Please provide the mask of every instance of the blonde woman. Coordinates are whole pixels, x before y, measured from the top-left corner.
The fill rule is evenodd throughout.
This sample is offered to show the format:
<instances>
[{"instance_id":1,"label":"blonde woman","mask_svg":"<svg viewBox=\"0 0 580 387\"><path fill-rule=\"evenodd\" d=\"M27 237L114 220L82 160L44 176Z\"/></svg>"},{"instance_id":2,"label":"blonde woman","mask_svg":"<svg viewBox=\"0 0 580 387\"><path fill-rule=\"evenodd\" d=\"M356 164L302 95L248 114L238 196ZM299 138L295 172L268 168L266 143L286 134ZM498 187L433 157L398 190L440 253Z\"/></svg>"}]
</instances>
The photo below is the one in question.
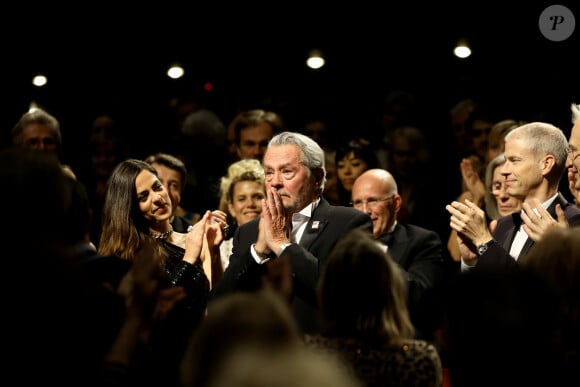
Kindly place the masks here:
<instances>
[{"instance_id":1,"label":"blonde woman","mask_svg":"<svg viewBox=\"0 0 580 387\"><path fill-rule=\"evenodd\" d=\"M260 161L256 159L244 159L233 163L229 166L227 175L222 177L220 187L220 210L228 214L229 222L232 226L228 228L229 231L220 245L220 252L223 271L227 268L232 250L233 240L233 234L237 227L247 222L260 216L262 209L261 202L265 197L264 174L264 170Z\"/></svg>"}]
</instances>

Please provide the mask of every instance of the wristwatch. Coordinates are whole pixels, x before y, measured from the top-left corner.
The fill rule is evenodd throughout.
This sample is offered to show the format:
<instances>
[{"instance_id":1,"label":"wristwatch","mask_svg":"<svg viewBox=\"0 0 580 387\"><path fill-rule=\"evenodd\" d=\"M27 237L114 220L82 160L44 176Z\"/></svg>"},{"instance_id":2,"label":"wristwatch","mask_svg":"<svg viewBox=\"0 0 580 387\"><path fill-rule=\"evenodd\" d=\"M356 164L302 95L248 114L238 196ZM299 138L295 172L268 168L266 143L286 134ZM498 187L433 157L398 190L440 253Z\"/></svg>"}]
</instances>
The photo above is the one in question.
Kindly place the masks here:
<instances>
[{"instance_id":1,"label":"wristwatch","mask_svg":"<svg viewBox=\"0 0 580 387\"><path fill-rule=\"evenodd\" d=\"M494 239L490 240L490 241L477 245L477 252L478 256L482 256L494 242Z\"/></svg>"}]
</instances>

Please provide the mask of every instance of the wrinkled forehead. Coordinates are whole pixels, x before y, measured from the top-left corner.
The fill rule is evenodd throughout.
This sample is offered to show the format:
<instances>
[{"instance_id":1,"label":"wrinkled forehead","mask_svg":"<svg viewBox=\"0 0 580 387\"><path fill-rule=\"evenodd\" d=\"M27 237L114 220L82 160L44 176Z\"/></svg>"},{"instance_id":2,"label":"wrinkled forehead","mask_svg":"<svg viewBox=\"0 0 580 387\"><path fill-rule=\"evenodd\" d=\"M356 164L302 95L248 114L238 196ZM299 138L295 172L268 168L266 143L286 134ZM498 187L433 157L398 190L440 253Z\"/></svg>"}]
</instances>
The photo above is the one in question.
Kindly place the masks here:
<instances>
[{"instance_id":1,"label":"wrinkled forehead","mask_svg":"<svg viewBox=\"0 0 580 387\"><path fill-rule=\"evenodd\" d=\"M31 137L40 138L57 138L55 131L46 125L37 123L33 123L24 127L22 131L22 136L25 138L33 138Z\"/></svg>"},{"instance_id":2,"label":"wrinkled forehead","mask_svg":"<svg viewBox=\"0 0 580 387\"><path fill-rule=\"evenodd\" d=\"M301 153L299 149L296 145L292 144L286 145L277 145L269 146L264 156L263 164L265 168L273 168L275 169L287 165L296 165L302 163Z\"/></svg>"}]
</instances>

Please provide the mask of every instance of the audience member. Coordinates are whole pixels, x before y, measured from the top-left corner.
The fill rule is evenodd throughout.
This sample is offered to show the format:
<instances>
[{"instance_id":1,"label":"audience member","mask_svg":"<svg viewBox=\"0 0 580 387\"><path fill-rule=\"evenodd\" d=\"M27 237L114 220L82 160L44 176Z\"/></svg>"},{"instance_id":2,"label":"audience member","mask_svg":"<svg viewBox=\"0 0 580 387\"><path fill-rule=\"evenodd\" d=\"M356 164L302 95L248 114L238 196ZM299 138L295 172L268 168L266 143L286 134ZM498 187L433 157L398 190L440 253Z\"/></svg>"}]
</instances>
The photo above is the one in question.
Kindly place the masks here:
<instances>
[{"instance_id":1,"label":"audience member","mask_svg":"<svg viewBox=\"0 0 580 387\"><path fill-rule=\"evenodd\" d=\"M339 199L339 205L348 206L351 199L351 193L354 182L360 174L369 169L378 167L378 160L374 149L369 141L363 138L348 139L338 145L335 154L335 164L337 176L337 183Z\"/></svg>"},{"instance_id":2,"label":"audience member","mask_svg":"<svg viewBox=\"0 0 580 387\"><path fill-rule=\"evenodd\" d=\"M136 333L136 324L129 330L121 329L130 319L124 312L123 300L114 293L117 287L128 280L125 276L134 269L127 261L115 256L100 256L87 240L90 212L87 195L82 184L64 172L57 160L47 153L17 148L0 151L0 178L10 189L1 190L4 200L10 203L4 214L12 219L16 228L23 230L33 216L39 216L34 225L42 232L6 234L2 240L4 246L19 246L18 260L6 260L4 268L9 271L26 275L8 276L3 283L3 304L10 312L5 315L4 324L6 335L3 339L4 348L8 356L5 377L27 384L57 384L61 386L79 386L126 385L126 379L118 373L117 361L124 352L123 359L133 364L136 346L127 342L133 338L140 341L143 330ZM151 286L143 287L133 281L125 294L136 314L131 319L133 323L149 318L147 305L157 294ZM30 321L42 318L42 328L30 329ZM34 373L30 370L31 350L39 361L35 362ZM149 265L147 271L153 274L154 268Z\"/></svg>"},{"instance_id":3,"label":"audience member","mask_svg":"<svg viewBox=\"0 0 580 387\"><path fill-rule=\"evenodd\" d=\"M456 102L449 111L450 124L453 133L454 143L452 149L460 158L470 153L471 143L468 131L467 123L470 116L476 108L477 102L472 98L465 98Z\"/></svg>"},{"instance_id":4,"label":"audience member","mask_svg":"<svg viewBox=\"0 0 580 387\"><path fill-rule=\"evenodd\" d=\"M473 153L461 159L460 163L461 179L461 186L462 192L455 201L462 202L468 200L483 208L488 218L488 222L497 219L497 207L495 198L491 197L490 188L490 183L484 184L484 181L488 178L486 175L494 172L489 170L489 164L495 157L504 152L505 144L505 135L518 126L523 125L523 122L517 121L510 119L506 119L498 122L491 127L488 138L488 146L485 158L478 154ZM451 229L447 242L447 248L453 260L460 262L460 257L459 248L457 242L457 232ZM515 204L516 199L504 194L504 199L510 199L504 203L508 204ZM494 206L489 211L485 208L488 203ZM490 211L494 212L495 209L494 217L491 216ZM499 177L503 180L502 175L498 172Z\"/></svg>"},{"instance_id":5,"label":"audience member","mask_svg":"<svg viewBox=\"0 0 580 387\"><path fill-rule=\"evenodd\" d=\"M398 193L402 199L401 206L396 217L398 221L405 224L414 224L437 232L443 242L447 236L449 225L445 222L443 205L448 199L448 184L438 179L438 174L435 168L426 137L422 130L413 126L395 128L391 133L391 150L388 170L393 176L398 186Z\"/></svg>"},{"instance_id":6,"label":"audience member","mask_svg":"<svg viewBox=\"0 0 580 387\"><path fill-rule=\"evenodd\" d=\"M487 164L485 176L485 187L468 190L456 201L464 201L466 198L476 204L482 201L473 197L478 197L482 194L472 194L472 192L478 192L483 188L483 200L484 206L477 204L484 209L486 220L492 232L495 228L497 221L500 217L506 216L521 210L522 205L520 200L508 194L504 176L501 173L502 167L506 160L503 153L493 159ZM461 262L461 255L457 238L457 232L452 228L447 243L447 247L451 257L457 262ZM479 185L481 181L478 176L477 180Z\"/></svg>"},{"instance_id":7,"label":"audience member","mask_svg":"<svg viewBox=\"0 0 580 387\"><path fill-rule=\"evenodd\" d=\"M486 167L485 184L485 192L484 196L485 210L487 217L491 220L490 229L493 230L498 219L521 210L522 205L520 200L508 194L505 178L501 173L501 167L505 164L506 160L505 155L501 153L490 161Z\"/></svg>"},{"instance_id":8,"label":"audience member","mask_svg":"<svg viewBox=\"0 0 580 387\"><path fill-rule=\"evenodd\" d=\"M420 115L418 109L419 105L417 96L410 91L398 90L389 91L380 102L377 118L376 130L369 134L363 134L373 143L377 156L378 163L377 167L388 169L390 154L392 150L391 135L395 129L401 127L418 125Z\"/></svg>"},{"instance_id":9,"label":"audience member","mask_svg":"<svg viewBox=\"0 0 580 387\"><path fill-rule=\"evenodd\" d=\"M562 386L560 368L557 364L559 360L554 343L555 326L554 317L557 312L557 304L542 281L536 276L522 270L494 267L487 267L460 273L450 285L446 313L447 363L450 385L454 387L483 387L493 386L510 387L518 385L527 385Z\"/></svg>"},{"instance_id":10,"label":"audience member","mask_svg":"<svg viewBox=\"0 0 580 387\"><path fill-rule=\"evenodd\" d=\"M319 144L323 150L328 151L326 150L336 149L336 135L333 133L332 126L330 119L327 115L318 111L314 113L310 113L305 119L302 125L302 133L306 135Z\"/></svg>"},{"instance_id":11,"label":"audience member","mask_svg":"<svg viewBox=\"0 0 580 387\"><path fill-rule=\"evenodd\" d=\"M211 295L213 299L237 290L250 290L262 287L262 276L268 269L270 261L285 257L290 261L292 274L293 290L291 302L293 313L303 334L318 331L319 325L315 285L330 249L349 231L360 227L372 233L372 224L369 216L351 208L330 205L322 196L325 180L324 152L319 145L305 135L292 132L283 132L274 136L270 141L263 160L267 198L262 204L262 216L237 228L233 242L233 252L223 278L218 282Z\"/></svg>"},{"instance_id":12,"label":"audience member","mask_svg":"<svg viewBox=\"0 0 580 387\"><path fill-rule=\"evenodd\" d=\"M181 378L183 387L203 387L208 386L223 372L224 362L229 356L237 350L246 351L251 348L269 349L273 352L280 351L289 347L297 347L303 344L298 328L285 300L277 293L270 289L264 288L253 294L243 292L229 294L217 300L211 301L208 305L206 316L189 340L181 365Z\"/></svg>"},{"instance_id":13,"label":"audience member","mask_svg":"<svg viewBox=\"0 0 580 387\"><path fill-rule=\"evenodd\" d=\"M168 277L168 285L185 288L186 297L177 304L169 317L153 328L150 338L153 357L151 371L159 370L159 374L152 373L152 377L159 377L161 382L166 385L173 385L177 380L177 366L185 346L185 342L204 315L210 286L208 278L204 272L202 261L212 259L209 253L203 254L204 238L210 246L219 243L223 235L219 224L211 225L212 212L207 211L188 234L175 232L170 223L172 212L172 203L168 193L158 177L156 169L144 161L135 159L127 159L118 164L108 182L103 212L101 238L98 251L104 255L115 255L129 260L133 259L143 245L155 248L155 253L164 256L164 268ZM225 215L219 220L222 226L226 224ZM158 243L146 243L154 241Z\"/></svg>"},{"instance_id":14,"label":"audience member","mask_svg":"<svg viewBox=\"0 0 580 387\"><path fill-rule=\"evenodd\" d=\"M485 163L489 146L489 135L495 122L499 122L495 118L492 109L484 104L479 102L469 116L465 124L467 128L470 144L468 147L468 153L464 156L475 155L485 166Z\"/></svg>"},{"instance_id":15,"label":"audience member","mask_svg":"<svg viewBox=\"0 0 580 387\"><path fill-rule=\"evenodd\" d=\"M96 386L117 386L150 385L149 373L144 371L139 363L144 355L139 352L144 350L143 342L147 340L154 325L166 318L177 302L186 297L185 290L180 287L168 287L161 286L167 279L162 268L162 256L156 254L154 249L145 246L137 253L129 270L122 278L118 286L114 288L120 301L124 301L124 314L116 334L108 351L104 356L104 363L100 376L97 380ZM149 240L146 244L155 242Z\"/></svg>"},{"instance_id":16,"label":"audience member","mask_svg":"<svg viewBox=\"0 0 580 387\"><path fill-rule=\"evenodd\" d=\"M278 114L274 112L261 109L252 109L243 111L237 114L229 124L227 129L230 134L227 136L233 138L235 153L232 157L232 162L241 159L257 159L261 161L263 157L269 141L274 135L280 132L284 129L284 125L282 117Z\"/></svg>"},{"instance_id":17,"label":"audience member","mask_svg":"<svg viewBox=\"0 0 580 387\"><path fill-rule=\"evenodd\" d=\"M306 343L316 348L320 348L339 353L347 363L351 365L365 386L381 386L392 385L400 386L415 385L441 387L443 377L441 360L435 347L426 341L414 339L415 333L407 308L407 284L405 280L405 274L384 249L377 244L371 236L359 230L354 230L337 243L328 257L327 262L322 272L318 288L320 311L323 318L323 329L321 334L305 336Z\"/></svg>"},{"instance_id":18,"label":"audience member","mask_svg":"<svg viewBox=\"0 0 580 387\"><path fill-rule=\"evenodd\" d=\"M325 157L325 164L326 176L325 189L323 193L324 198L332 205L341 205L340 199L338 181L337 171L335 158L336 150L324 149Z\"/></svg>"},{"instance_id":19,"label":"audience member","mask_svg":"<svg viewBox=\"0 0 580 387\"><path fill-rule=\"evenodd\" d=\"M87 188L93 214L93 221L91 227L91 240L97 247L100 239L102 210L105 198L106 185L109 178L117 164L126 158L129 152L126 147L121 128L118 127L112 117L108 115L100 115L93 120L91 127L91 131L88 141L88 157L86 161L86 166L82 168L79 177L83 182Z\"/></svg>"},{"instance_id":20,"label":"audience member","mask_svg":"<svg viewBox=\"0 0 580 387\"><path fill-rule=\"evenodd\" d=\"M62 142L62 138L59 121L52 115L43 109L38 107L34 107L22 115L12 130L12 146L46 152L54 157L60 162L62 157L61 150ZM61 164L64 171L76 178L76 176L72 169L67 164Z\"/></svg>"},{"instance_id":21,"label":"audience member","mask_svg":"<svg viewBox=\"0 0 580 387\"><path fill-rule=\"evenodd\" d=\"M146 157L145 161L154 167L157 171L159 179L167 190L172 202L172 216L170 221L171 225L175 231L182 233L188 232L191 226L201 218L201 214L191 212L187 211L180 205L181 201L181 197L185 189L187 177L187 170L183 161L173 155L161 152Z\"/></svg>"},{"instance_id":22,"label":"audience member","mask_svg":"<svg viewBox=\"0 0 580 387\"><path fill-rule=\"evenodd\" d=\"M442 242L436 232L418 226L397 221L397 214L401 207L403 199L398 193L397 183L389 172L383 169L369 169L361 174L355 181L352 191L352 206L356 209L369 215L373 223L373 237L385 250L404 272L408 288L408 307L419 338L433 340L435 328L433 316L430 315L434 293L446 280L448 266L444 259Z\"/></svg>"},{"instance_id":23,"label":"audience member","mask_svg":"<svg viewBox=\"0 0 580 387\"><path fill-rule=\"evenodd\" d=\"M540 122L532 122L512 130L505 136L505 161L501 173L505 178L507 193L522 202L523 211L499 219L493 234L489 229L484 212L479 206L467 200L463 203L455 201L445 207L451 215L450 220L450 227L458 232L458 241L460 250L462 270L477 266L514 266L518 258L528 253L545 230L559 224L574 226L580 224L580 209L570 204L558 190L559 183L567 163L567 141L561 130L551 124Z\"/></svg>"},{"instance_id":24,"label":"audience member","mask_svg":"<svg viewBox=\"0 0 580 387\"><path fill-rule=\"evenodd\" d=\"M317 351L313 351L300 347L275 351L252 348L237 351L224 362L223 370L212 383L210 387L230 387L234 386L257 387L361 387L365 386L335 356Z\"/></svg>"},{"instance_id":25,"label":"audience member","mask_svg":"<svg viewBox=\"0 0 580 387\"><path fill-rule=\"evenodd\" d=\"M547 233L536 245L532 251L521 259L520 266L536 274L545 281L554 296L555 303L558 307L556 318L558 333L555 338L561 358L557 362L562 366L563 380L575 385L578 379L577 370L580 365L580 333L577 329L580 325L580 228L575 227L564 230L557 229Z\"/></svg>"},{"instance_id":26,"label":"audience member","mask_svg":"<svg viewBox=\"0 0 580 387\"><path fill-rule=\"evenodd\" d=\"M571 106L573 127L572 127L569 141L568 156L566 164L569 189L574 199L576 206L580 206L580 176L579 178L580 160L580 104L576 104L572 103Z\"/></svg>"},{"instance_id":27,"label":"audience member","mask_svg":"<svg viewBox=\"0 0 580 387\"><path fill-rule=\"evenodd\" d=\"M220 245L221 267L223 274L229 263L229 258L232 253L233 241L233 235L236 229L247 222L260 216L262 209L262 200L266 197L264 185L264 169L260 161L256 159L243 159L233 163L229 166L227 176L222 176L220 187L220 209L228 214L228 231L224 239Z\"/></svg>"},{"instance_id":28,"label":"audience member","mask_svg":"<svg viewBox=\"0 0 580 387\"><path fill-rule=\"evenodd\" d=\"M513 129L524 124L524 122L511 119L505 119L495 123L493 126L492 126L488 136L488 146L486 155L485 160L486 164L499 155L504 152L505 146L505 141L504 139L506 134Z\"/></svg>"},{"instance_id":29,"label":"audience member","mask_svg":"<svg viewBox=\"0 0 580 387\"><path fill-rule=\"evenodd\" d=\"M184 122L179 140L179 149L173 150L169 153L181 159L185 164L188 174L181 205L193 213L203 214L209 208L217 208L219 204L218 200L219 194L219 180L225 173L229 164L226 142L226 128L220 117L212 111L204 108L195 111L187 116ZM208 160L208 152L212 153Z\"/></svg>"},{"instance_id":30,"label":"audience member","mask_svg":"<svg viewBox=\"0 0 580 387\"><path fill-rule=\"evenodd\" d=\"M485 207L485 193L487 191L484 185L486 170L492 159L504 152L505 146L505 135L517 127L523 125L524 122L508 119L500 121L492 126L489 135L490 139L485 159L477 154L470 155L462 159L460 163L460 169L462 177L462 192L456 201L464 201L466 198L482 207Z\"/></svg>"}]
</instances>

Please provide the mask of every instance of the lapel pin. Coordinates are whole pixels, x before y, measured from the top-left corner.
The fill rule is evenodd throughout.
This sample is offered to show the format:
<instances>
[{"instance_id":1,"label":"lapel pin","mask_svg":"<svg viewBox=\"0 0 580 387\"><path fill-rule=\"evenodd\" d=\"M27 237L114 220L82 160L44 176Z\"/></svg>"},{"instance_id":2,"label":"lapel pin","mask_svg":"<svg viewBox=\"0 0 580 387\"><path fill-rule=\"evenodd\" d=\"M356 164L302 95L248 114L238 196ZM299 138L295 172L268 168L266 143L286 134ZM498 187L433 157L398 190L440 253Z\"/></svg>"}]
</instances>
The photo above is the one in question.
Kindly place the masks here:
<instances>
[{"instance_id":1,"label":"lapel pin","mask_svg":"<svg viewBox=\"0 0 580 387\"><path fill-rule=\"evenodd\" d=\"M311 229L312 228L314 230L318 230L319 226L319 221L313 221Z\"/></svg>"}]
</instances>

